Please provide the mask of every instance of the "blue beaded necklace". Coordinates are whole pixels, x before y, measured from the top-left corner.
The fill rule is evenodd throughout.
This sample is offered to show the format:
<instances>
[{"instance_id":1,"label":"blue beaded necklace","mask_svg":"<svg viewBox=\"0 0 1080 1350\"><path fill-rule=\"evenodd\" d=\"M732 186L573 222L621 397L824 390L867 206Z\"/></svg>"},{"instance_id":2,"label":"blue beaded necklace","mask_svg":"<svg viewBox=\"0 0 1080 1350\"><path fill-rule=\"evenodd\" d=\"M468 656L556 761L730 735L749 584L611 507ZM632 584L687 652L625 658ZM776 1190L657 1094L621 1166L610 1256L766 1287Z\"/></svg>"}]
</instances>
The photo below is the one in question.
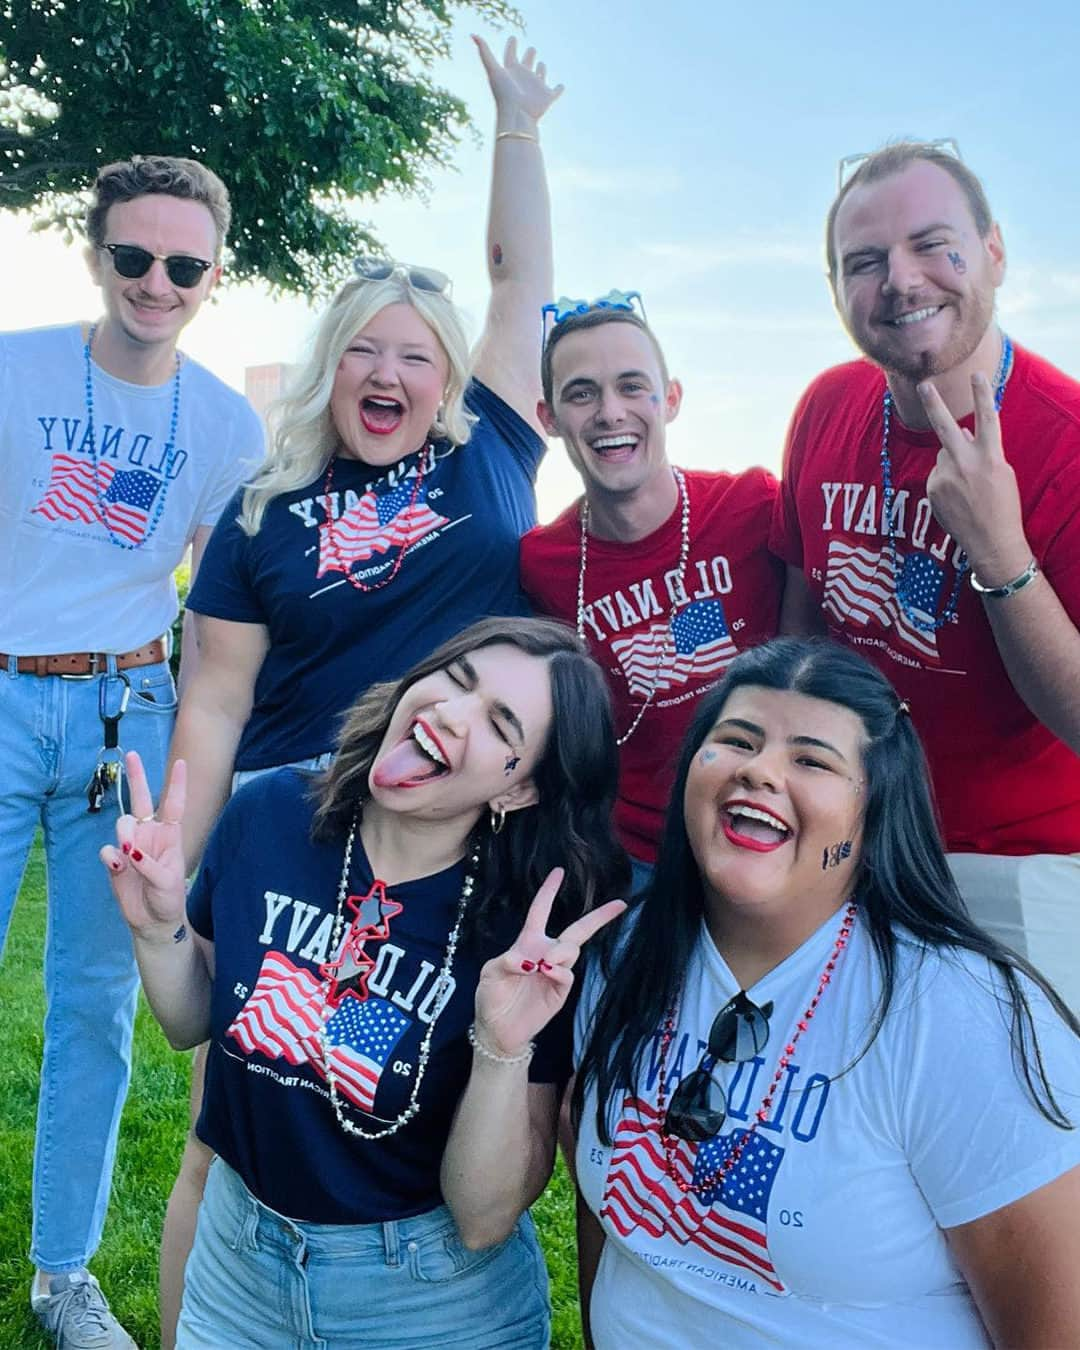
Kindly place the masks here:
<instances>
[{"instance_id":1,"label":"blue beaded necklace","mask_svg":"<svg viewBox=\"0 0 1080 1350\"><path fill-rule=\"evenodd\" d=\"M883 506L888 529L889 548L894 571L896 598L908 622L922 632L935 633L952 620L956 612L961 583L971 567L965 555L958 566L951 593L943 612L927 622L914 608L907 592L909 588L901 583L899 572L896 539L896 524L892 507L895 495L889 451L890 422L893 402L887 382L883 398L883 431L880 455L883 481ZM1003 335L1002 352L994 383L995 393L995 410L1000 412L1005 390L1012 369L1013 347L1008 335Z\"/></svg>"},{"instance_id":2,"label":"blue beaded necklace","mask_svg":"<svg viewBox=\"0 0 1080 1350\"><path fill-rule=\"evenodd\" d=\"M112 543L117 546L129 550L137 549L147 542L154 533L163 515L170 483L169 476L176 454L175 445L180 405L180 382L181 356L176 352L169 434L163 464L164 477L149 528L138 542L132 542L115 534L109 522L109 505L102 491L94 425L94 412L91 349L97 325L90 327L84 346L85 378L85 398L95 497L102 522Z\"/></svg>"}]
</instances>

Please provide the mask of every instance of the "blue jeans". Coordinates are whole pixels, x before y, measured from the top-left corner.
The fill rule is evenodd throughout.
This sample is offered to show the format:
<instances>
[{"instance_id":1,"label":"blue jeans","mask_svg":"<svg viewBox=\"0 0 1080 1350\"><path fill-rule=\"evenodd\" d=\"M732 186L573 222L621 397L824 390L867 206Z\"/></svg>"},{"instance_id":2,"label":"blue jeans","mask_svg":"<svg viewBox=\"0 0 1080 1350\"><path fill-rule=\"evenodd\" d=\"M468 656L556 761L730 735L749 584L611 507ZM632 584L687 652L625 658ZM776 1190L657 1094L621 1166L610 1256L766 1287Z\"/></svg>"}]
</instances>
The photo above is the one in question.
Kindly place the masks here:
<instances>
[{"instance_id":1,"label":"blue jeans","mask_svg":"<svg viewBox=\"0 0 1080 1350\"><path fill-rule=\"evenodd\" d=\"M479 1252L465 1249L445 1205L412 1219L357 1225L321 1225L290 1220L257 1202L228 1164L217 1158L211 1167L185 1278L185 1289L176 1342L177 1350L424 1350L545 1350L549 1343L550 1319L546 1271L530 1216L526 1214L505 1242Z\"/></svg>"},{"instance_id":2,"label":"blue jeans","mask_svg":"<svg viewBox=\"0 0 1080 1350\"><path fill-rule=\"evenodd\" d=\"M43 829L48 882L48 917L45 956L46 1013L34 1161L31 1261L52 1273L76 1270L88 1262L100 1240L110 1190L119 1123L130 1075L130 1049L138 983L129 931L118 910L97 851L114 837L118 806L114 790L96 815L87 811L86 787L99 758L104 733L98 703L102 676L78 678L16 674L13 659L0 672L0 950L3 944L36 827ZM129 670L130 702L119 726L120 746L140 752L155 796L160 785L176 708L176 694L167 662Z\"/></svg>"}]
</instances>

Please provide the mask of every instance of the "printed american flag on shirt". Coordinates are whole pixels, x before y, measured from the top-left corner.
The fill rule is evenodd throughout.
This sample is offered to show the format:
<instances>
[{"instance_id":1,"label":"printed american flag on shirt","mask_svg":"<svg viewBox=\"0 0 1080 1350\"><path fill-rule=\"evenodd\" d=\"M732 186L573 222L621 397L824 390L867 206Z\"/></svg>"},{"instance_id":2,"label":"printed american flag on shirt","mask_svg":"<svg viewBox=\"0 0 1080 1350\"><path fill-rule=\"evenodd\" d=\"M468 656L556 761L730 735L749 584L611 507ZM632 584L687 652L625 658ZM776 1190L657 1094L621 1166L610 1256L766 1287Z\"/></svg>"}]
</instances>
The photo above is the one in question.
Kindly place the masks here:
<instances>
[{"instance_id":1,"label":"printed american flag on shirt","mask_svg":"<svg viewBox=\"0 0 1080 1350\"><path fill-rule=\"evenodd\" d=\"M678 612L670 622L661 622L612 642L611 647L624 671L631 693L645 697L654 689L658 691L708 676L717 676L738 653L730 635L722 603L718 600L702 600L693 603Z\"/></svg>"},{"instance_id":2,"label":"printed american flag on shirt","mask_svg":"<svg viewBox=\"0 0 1080 1350\"><path fill-rule=\"evenodd\" d=\"M720 1262L746 1270L778 1293L787 1292L770 1259L767 1240L768 1207L772 1189L785 1150L756 1133L751 1135L738 1162L720 1184L699 1194L682 1192L668 1172L656 1108L646 1101L628 1095L616 1131L599 1217L623 1238L639 1229L655 1240L667 1236L680 1245L698 1248ZM749 1132L739 1129L696 1145L673 1139L673 1169L681 1179L698 1187L719 1168L731 1150Z\"/></svg>"},{"instance_id":3,"label":"printed american flag on shirt","mask_svg":"<svg viewBox=\"0 0 1080 1350\"><path fill-rule=\"evenodd\" d=\"M307 969L294 965L285 954L271 951L264 957L255 987L226 1032L249 1054L258 1053L269 1059L283 1058L293 1066L308 1064L325 1080L327 1076L319 1034L326 1006L326 986ZM360 999L348 993L325 1023L327 1047L340 1094L366 1112L371 1112L383 1069L411 1019L381 998Z\"/></svg>"},{"instance_id":4,"label":"printed american flag on shirt","mask_svg":"<svg viewBox=\"0 0 1080 1350\"><path fill-rule=\"evenodd\" d=\"M432 511L426 504L426 488L422 487L415 502L411 505L415 482L407 479L394 488L379 494L367 491L356 504L345 511L336 520L324 522L319 526L319 555L317 579L333 571L348 573L354 564L396 547L409 547L434 530L448 523L448 519Z\"/></svg>"},{"instance_id":5,"label":"printed american flag on shirt","mask_svg":"<svg viewBox=\"0 0 1080 1350\"><path fill-rule=\"evenodd\" d=\"M162 482L146 470L118 470L111 464L98 463L96 483L94 462L63 453L53 455L48 486L40 500L31 510L51 521L60 520L105 524L116 534L135 544L140 544L146 535L151 509ZM98 498L99 491L106 515L104 521Z\"/></svg>"},{"instance_id":6,"label":"printed american flag on shirt","mask_svg":"<svg viewBox=\"0 0 1080 1350\"><path fill-rule=\"evenodd\" d=\"M897 576L890 547L877 550L834 538L829 545L823 602L823 609L840 624L856 624L865 628L872 620L885 628L894 628L899 643L936 662L939 656L935 632L921 631L909 621L897 598ZM944 573L942 567L928 554L914 552L904 555L897 552L900 567L899 585L916 615L928 622L937 614Z\"/></svg>"}]
</instances>

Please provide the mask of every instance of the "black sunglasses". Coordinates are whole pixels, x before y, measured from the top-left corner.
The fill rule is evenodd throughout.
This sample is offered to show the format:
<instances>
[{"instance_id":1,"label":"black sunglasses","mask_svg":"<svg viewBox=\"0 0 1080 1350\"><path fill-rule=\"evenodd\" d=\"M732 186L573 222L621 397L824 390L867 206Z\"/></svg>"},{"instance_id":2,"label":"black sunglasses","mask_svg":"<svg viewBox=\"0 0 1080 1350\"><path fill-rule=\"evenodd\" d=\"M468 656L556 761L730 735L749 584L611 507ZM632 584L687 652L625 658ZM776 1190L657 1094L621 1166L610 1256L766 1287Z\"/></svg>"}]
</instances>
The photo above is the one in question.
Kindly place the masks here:
<instances>
[{"instance_id":1,"label":"black sunglasses","mask_svg":"<svg viewBox=\"0 0 1080 1350\"><path fill-rule=\"evenodd\" d=\"M712 1067L716 1061L738 1063L752 1060L766 1045L769 1037L769 1018L773 1009L772 1001L759 1008L741 991L717 1013L710 1030L707 1046L696 1069L681 1080L670 1100L664 1119L664 1133L695 1143L700 1143L716 1135L722 1127L726 1117L726 1089L713 1078Z\"/></svg>"},{"instance_id":2,"label":"black sunglasses","mask_svg":"<svg viewBox=\"0 0 1080 1350\"><path fill-rule=\"evenodd\" d=\"M210 262L184 254L158 255L137 246L122 244L104 244L100 246L110 253L117 274L127 279L139 279L148 272L154 261L163 261L169 280L173 285L186 290L197 285L204 275L214 264Z\"/></svg>"}]
</instances>

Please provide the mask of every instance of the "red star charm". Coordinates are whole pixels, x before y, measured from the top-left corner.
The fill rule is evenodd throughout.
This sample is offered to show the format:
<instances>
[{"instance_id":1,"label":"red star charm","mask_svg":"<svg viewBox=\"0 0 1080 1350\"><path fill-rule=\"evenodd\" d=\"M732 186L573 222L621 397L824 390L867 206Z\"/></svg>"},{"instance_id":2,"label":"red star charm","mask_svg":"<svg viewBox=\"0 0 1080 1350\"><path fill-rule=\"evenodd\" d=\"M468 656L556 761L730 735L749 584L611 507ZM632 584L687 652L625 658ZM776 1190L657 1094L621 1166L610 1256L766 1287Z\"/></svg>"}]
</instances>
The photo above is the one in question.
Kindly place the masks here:
<instances>
[{"instance_id":1,"label":"red star charm","mask_svg":"<svg viewBox=\"0 0 1080 1350\"><path fill-rule=\"evenodd\" d=\"M346 935L337 959L320 967L320 975L331 983L326 1000L335 1008L347 993L362 1000L368 997L367 981L376 963L365 951L366 940L385 940L389 935L389 921L403 911L403 905L387 896L385 883L375 879L367 894L348 896L347 905L355 916Z\"/></svg>"},{"instance_id":2,"label":"red star charm","mask_svg":"<svg viewBox=\"0 0 1080 1350\"><path fill-rule=\"evenodd\" d=\"M398 902L387 896L385 883L380 880L374 880L368 892L363 895L350 895L347 900L347 907L356 915L349 932L359 938L387 939L389 935L389 920L401 913L404 907Z\"/></svg>"}]
</instances>

